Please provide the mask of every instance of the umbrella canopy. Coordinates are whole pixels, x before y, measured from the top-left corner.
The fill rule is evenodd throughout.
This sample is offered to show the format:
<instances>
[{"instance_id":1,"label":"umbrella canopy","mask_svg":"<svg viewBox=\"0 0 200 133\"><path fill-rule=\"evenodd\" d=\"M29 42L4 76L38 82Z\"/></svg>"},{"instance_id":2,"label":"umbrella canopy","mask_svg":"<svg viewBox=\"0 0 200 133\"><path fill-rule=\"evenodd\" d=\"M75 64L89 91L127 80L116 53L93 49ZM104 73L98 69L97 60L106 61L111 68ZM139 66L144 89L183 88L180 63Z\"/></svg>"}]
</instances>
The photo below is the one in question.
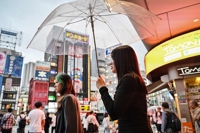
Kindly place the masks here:
<instances>
[{"instance_id":1,"label":"umbrella canopy","mask_svg":"<svg viewBox=\"0 0 200 133\"><path fill-rule=\"evenodd\" d=\"M135 42L150 36L153 36L155 28L159 19L156 16L145 9L133 3L115 0L77 0L77 1L60 5L60 6L53 10L50 14L41 25L28 46L28 47L42 51L48 53L56 55L75 54L87 54L90 52L87 47L88 42L92 48L106 48L120 43L127 44L131 44ZM76 43L79 47L82 47L82 50L76 51L75 48Z\"/></svg>"}]
</instances>

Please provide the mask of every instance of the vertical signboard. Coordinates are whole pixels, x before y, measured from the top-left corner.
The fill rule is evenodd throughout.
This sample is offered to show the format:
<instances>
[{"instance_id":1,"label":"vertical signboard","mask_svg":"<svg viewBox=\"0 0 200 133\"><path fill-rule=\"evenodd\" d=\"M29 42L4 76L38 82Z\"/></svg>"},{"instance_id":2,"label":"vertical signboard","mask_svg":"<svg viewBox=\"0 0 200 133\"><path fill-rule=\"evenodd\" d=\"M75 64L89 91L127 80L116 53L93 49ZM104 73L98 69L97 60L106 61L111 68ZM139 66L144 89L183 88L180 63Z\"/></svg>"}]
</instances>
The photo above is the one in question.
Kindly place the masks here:
<instances>
[{"instance_id":1,"label":"vertical signboard","mask_svg":"<svg viewBox=\"0 0 200 133\"><path fill-rule=\"evenodd\" d=\"M2 86L3 76L1 74L0 76L0 92L1 94Z\"/></svg>"},{"instance_id":2,"label":"vertical signboard","mask_svg":"<svg viewBox=\"0 0 200 133\"><path fill-rule=\"evenodd\" d=\"M0 73L4 73L5 64L6 60L6 52L4 51L0 51Z\"/></svg>"},{"instance_id":3,"label":"vertical signboard","mask_svg":"<svg viewBox=\"0 0 200 133\"><path fill-rule=\"evenodd\" d=\"M87 35L84 35L79 33L66 30L65 33L66 47L67 51L66 52L68 55L68 69L67 71L68 73L71 77L73 81L74 86L76 93L83 93L83 88L82 90L83 84L82 86L83 79L82 81L83 75L82 77L83 67L83 54L89 53L88 52L88 39L89 39Z\"/></svg>"},{"instance_id":4,"label":"vertical signboard","mask_svg":"<svg viewBox=\"0 0 200 133\"><path fill-rule=\"evenodd\" d=\"M12 88L12 79L10 74L6 79L5 82L5 90L11 90Z\"/></svg>"},{"instance_id":5,"label":"vertical signboard","mask_svg":"<svg viewBox=\"0 0 200 133\"><path fill-rule=\"evenodd\" d=\"M7 59L6 60L4 74L10 74L14 77L21 77L22 70L23 64L23 57L19 56L9 55L7 55Z\"/></svg>"},{"instance_id":6,"label":"vertical signboard","mask_svg":"<svg viewBox=\"0 0 200 133\"><path fill-rule=\"evenodd\" d=\"M98 88L96 86L96 82L98 77L95 77L91 76L91 83L90 81L91 85L91 91L98 91Z\"/></svg>"},{"instance_id":7,"label":"vertical signboard","mask_svg":"<svg viewBox=\"0 0 200 133\"><path fill-rule=\"evenodd\" d=\"M38 61L36 61L36 65L35 78L36 80L45 81L49 81L49 76L50 66L50 62Z\"/></svg>"}]
</instances>

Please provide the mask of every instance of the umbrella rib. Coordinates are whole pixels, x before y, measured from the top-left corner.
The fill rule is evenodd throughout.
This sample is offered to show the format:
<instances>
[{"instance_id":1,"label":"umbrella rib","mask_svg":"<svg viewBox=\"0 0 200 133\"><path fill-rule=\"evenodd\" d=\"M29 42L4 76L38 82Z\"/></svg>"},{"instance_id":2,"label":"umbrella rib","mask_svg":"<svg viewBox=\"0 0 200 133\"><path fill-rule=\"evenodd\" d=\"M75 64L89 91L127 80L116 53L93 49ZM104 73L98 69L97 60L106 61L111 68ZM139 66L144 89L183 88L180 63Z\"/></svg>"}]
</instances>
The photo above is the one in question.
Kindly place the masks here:
<instances>
[{"instance_id":1,"label":"umbrella rib","mask_svg":"<svg viewBox=\"0 0 200 133\"><path fill-rule=\"evenodd\" d=\"M74 21L72 23L72 20L67 23L66 25L68 25L82 21L86 20L87 18L88 17L84 18L80 20Z\"/></svg>"},{"instance_id":2,"label":"umbrella rib","mask_svg":"<svg viewBox=\"0 0 200 133\"><path fill-rule=\"evenodd\" d=\"M127 16L129 15L123 15L125 14L117 13L119 14L115 14L105 15L96 15L102 18L101 16L106 16L119 15L120 14L125 16L129 18L127 19L130 19L137 23L142 27L146 29L144 30L148 30L146 31L148 32L153 36L154 36L149 30L136 21L131 17Z\"/></svg>"},{"instance_id":3,"label":"umbrella rib","mask_svg":"<svg viewBox=\"0 0 200 133\"><path fill-rule=\"evenodd\" d=\"M71 5L76 9L83 13L87 15L88 14L84 12L75 6L76 5L70 4Z\"/></svg>"},{"instance_id":4,"label":"umbrella rib","mask_svg":"<svg viewBox=\"0 0 200 133\"><path fill-rule=\"evenodd\" d=\"M99 16L103 21L102 22L106 23L106 24L111 31L118 41L120 43L121 43L117 36L113 31L109 24L107 23L103 17ZM98 20L99 20L99 19L98 18Z\"/></svg>"},{"instance_id":5,"label":"umbrella rib","mask_svg":"<svg viewBox=\"0 0 200 133\"><path fill-rule=\"evenodd\" d=\"M123 15L125 14L118 13L114 14L110 14L100 15L95 15L98 16L109 16L120 15L120 14ZM125 16L126 16L127 15L125 15Z\"/></svg>"}]
</instances>

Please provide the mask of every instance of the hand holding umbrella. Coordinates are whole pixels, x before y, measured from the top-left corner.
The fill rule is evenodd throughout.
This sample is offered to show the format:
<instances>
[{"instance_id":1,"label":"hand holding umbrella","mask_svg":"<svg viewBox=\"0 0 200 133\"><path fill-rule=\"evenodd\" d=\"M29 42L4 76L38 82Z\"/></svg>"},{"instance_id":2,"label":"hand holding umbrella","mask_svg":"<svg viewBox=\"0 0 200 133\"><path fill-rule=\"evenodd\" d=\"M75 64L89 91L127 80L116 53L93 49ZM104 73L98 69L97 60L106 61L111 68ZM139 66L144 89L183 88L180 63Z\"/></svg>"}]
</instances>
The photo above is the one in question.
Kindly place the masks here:
<instances>
[{"instance_id":1,"label":"hand holding umbrella","mask_svg":"<svg viewBox=\"0 0 200 133\"><path fill-rule=\"evenodd\" d=\"M104 86L106 86L104 79L100 76L97 78L96 85L96 87L99 89Z\"/></svg>"}]
</instances>

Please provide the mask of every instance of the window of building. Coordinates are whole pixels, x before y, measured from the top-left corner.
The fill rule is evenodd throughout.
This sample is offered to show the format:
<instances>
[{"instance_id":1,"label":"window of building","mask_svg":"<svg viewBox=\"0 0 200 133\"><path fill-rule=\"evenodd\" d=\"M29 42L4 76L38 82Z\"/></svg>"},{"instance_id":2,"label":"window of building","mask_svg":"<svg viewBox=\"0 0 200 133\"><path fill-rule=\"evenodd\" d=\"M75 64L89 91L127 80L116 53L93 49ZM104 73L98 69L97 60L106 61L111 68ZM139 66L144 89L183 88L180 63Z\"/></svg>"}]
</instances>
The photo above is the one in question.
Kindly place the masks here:
<instances>
[{"instance_id":1,"label":"window of building","mask_svg":"<svg viewBox=\"0 0 200 133\"><path fill-rule=\"evenodd\" d=\"M16 99L16 94L14 94L4 93L3 95L3 99Z\"/></svg>"},{"instance_id":2,"label":"window of building","mask_svg":"<svg viewBox=\"0 0 200 133\"><path fill-rule=\"evenodd\" d=\"M51 66L56 67L57 67L57 63L53 62L51 62Z\"/></svg>"},{"instance_id":3,"label":"window of building","mask_svg":"<svg viewBox=\"0 0 200 133\"><path fill-rule=\"evenodd\" d=\"M2 103L2 105L1 109L4 110L8 110L6 109L10 108L14 109L15 108L15 104L13 103Z\"/></svg>"}]
</instances>

